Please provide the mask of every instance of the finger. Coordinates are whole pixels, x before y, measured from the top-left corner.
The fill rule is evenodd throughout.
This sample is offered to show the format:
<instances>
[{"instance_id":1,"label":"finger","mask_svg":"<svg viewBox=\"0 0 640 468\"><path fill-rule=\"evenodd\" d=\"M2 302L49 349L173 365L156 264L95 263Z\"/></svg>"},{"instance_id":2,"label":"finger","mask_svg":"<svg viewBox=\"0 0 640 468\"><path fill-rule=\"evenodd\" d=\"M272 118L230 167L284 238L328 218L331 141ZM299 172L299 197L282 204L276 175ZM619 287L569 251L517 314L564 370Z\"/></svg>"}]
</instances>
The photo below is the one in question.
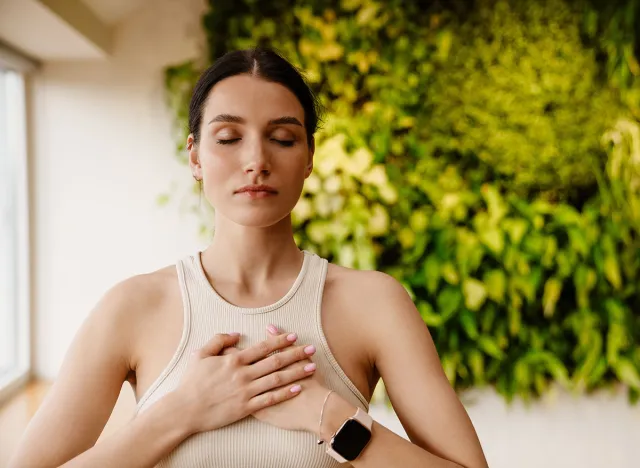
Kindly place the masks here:
<instances>
[{"instance_id":1,"label":"finger","mask_svg":"<svg viewBox=\"0 0 640 468\"><path fill-rule=\"evenodd\" d=\"M251 395L257 395L295 382L311 376L316 370L316 364L312 363L307 363L305 364L298 364L285 370L278 371L262 377L252 382L249 386L249 391Z\"/></svg>"},{"instance_id":2,"label":"finger","mask_svg":"<svg viewBox=\"0 0 640 468\"><path fill-rule=\"evenodd\" d=\"M248 402L248 409L250 414L267 407L272 406L295 397L302 391L302 385L298 384L292 385L294 386L289 385L282 388L258 395L252 398Z\"/></svg>"},{"instance_id":3,"label":"finger","mask_svg":"<svg viewBox=\"0 0 640 468\"><path fill-rule=\"evenodd\" d=\"M221 352L219 355L227 355L235 353L240 351L237 348L233 347L225 347Z\"/></svg>"},{"instance_id":4,"label":"finger","mask_svg":"<svg viewBox=\"0 0 640 468\"><path fill-rule=\"evenodd\" d=\"M268 331L270 335L275 336L279 335L281 333L277 327L275 325L271 324L267 326L267 331Z\"/></svg>"},{"instance_id":5,"label":"finger","mask_svg":"<svg viewBox=\"0 0 640 468\"><path fill-rule=\"evenodd\" d=\"M240 359L243 364L251 364L264 358L275 351L289 347L297 340L297 335L293 333L288 334L283 334L270 337L246 349L241 351Z\"/></svg>"},{"instance_id":6,"label":"finger","mask_svg":"<svg viewBox=\"0 0 640 468\"><path fill-rule=\"evenodd\" d=\"M202 358L219 355L222 350L227 347L234 346L239 340L239 334L232 333L228 334L217 334L207 343L199 351L199 356Z\"/></svg>"},{"instance_id":7,"label":"finger","mask_svg":"<svg viewBox=\"0 0 640 468\"><path fill-rule=\"evenodd\" d=\"M296 362L307 359L317 351L313 345L308 346L297 346L275 354L261 360L249 366L248 371L248 375L250 379L254 380L282 369Z\"/></svg>"}]
</instances>

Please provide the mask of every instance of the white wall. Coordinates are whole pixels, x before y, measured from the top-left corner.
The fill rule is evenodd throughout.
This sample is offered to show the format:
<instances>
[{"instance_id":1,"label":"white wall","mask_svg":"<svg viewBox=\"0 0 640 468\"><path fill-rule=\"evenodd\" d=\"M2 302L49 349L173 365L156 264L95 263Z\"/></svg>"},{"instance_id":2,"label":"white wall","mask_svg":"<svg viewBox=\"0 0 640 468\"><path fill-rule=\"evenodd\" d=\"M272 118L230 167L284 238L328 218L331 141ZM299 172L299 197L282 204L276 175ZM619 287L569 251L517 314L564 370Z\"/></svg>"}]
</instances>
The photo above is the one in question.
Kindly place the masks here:
<instances>
[{"instance_id":1,"label":"white wall","mask_svg":"<svg viewBox=\"0 0 640 468\"><path fill-rule=\"evenodd\" d=\"M155 197L181 179L188 186L192 181L189 169L176 163L171 117L166 107L163 86L163 67L200 55L200 17L205 8L202 0L162 0L132 14L117 28L113 57L107 62L48 63L34 78L31 110L32 128L33 239L35 372L42 377L52 378L56 375L67 347L81 322L106 289L126 277L173 263L177 258L194 252L200 246L194 217L180 214L177 207L159 208Z\"/></svg>"},{"instance_id":2,"label":"white wall","mask_svg":"<svg viewBox=\"0 0 640 468\"><path fill-rule=\"evenodd\" d=\"M515 402L510 406L506 405L503 399L490 390L468 392L462 397L477 432L490 465L495 468L639 468L640 464L640 406L629 407L623 388L612 392L602 392L590 397L574 397L562 391L554 391L538 402L527 406L520 402ZM376 420L395 432L406 437L401 425L393 412L385 407L375 407L370 411Z\"/></svg>"},{"instance_id":3,"label":"white wall","mask_svg":"<svg viewBox=\"0 0 640 468\"><path fill-rule=\"evenodd\" d=\"M32 162L34 213L34 243L35 371L41 376L54 379L67 348L80 323L104 291L122 278L168 264L202 246L192 217L180 215L176 207L158 208L154 198L176 180L191 184L188 169L175 163L170 114L165 110L162 67L199 55L202 0L160 0L133 14L117 28L114 54L110 62L47 64L34 81L32 113L33 117ZM468 408L493 468L573 467L590 468L628 468L640 466L640 408L628 406L623 393L576 399L562 394L526 409L521 403L509 408L491 392L479 392ZM372 408L375 418L402 434L397 418L382 408ZM131 399L131 392L125 389L122 398Z\"/></svg>"}]
</instances>

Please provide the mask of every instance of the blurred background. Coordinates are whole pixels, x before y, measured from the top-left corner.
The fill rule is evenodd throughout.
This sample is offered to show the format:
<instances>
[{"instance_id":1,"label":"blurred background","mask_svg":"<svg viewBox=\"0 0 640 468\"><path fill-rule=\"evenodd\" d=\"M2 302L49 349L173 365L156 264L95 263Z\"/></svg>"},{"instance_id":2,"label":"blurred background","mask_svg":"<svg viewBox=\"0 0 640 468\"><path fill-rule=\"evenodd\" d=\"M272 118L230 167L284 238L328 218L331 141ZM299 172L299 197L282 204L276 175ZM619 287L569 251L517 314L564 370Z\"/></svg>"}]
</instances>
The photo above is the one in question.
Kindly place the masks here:
<instances>
[{"instance_id":1,"label":"blurred background","mask_svg":"<svg viewBox=\"0 0 640 468\"><path fill-rule=\"evenodd\" d=\"M188 98L200 71L227 50L270 44L301 68L326 110L323 127L317 136L316 167L293 214L298 244L346 267L385 270L404 284L434 338L445 372L465 403L492 467L637 467L640 454L640 114L640 0L477 0L473 1L273 0L0 0L0 468L4 465L57 374L66 350L81 323L107 288L127 277L162 267L207 245L213 213L202 203L186 165L184 146ZM380 384L371 411L377 420L406 437ZM103 436L126 424L136 402L127 383Z\"/></svg>"}]
</instances>

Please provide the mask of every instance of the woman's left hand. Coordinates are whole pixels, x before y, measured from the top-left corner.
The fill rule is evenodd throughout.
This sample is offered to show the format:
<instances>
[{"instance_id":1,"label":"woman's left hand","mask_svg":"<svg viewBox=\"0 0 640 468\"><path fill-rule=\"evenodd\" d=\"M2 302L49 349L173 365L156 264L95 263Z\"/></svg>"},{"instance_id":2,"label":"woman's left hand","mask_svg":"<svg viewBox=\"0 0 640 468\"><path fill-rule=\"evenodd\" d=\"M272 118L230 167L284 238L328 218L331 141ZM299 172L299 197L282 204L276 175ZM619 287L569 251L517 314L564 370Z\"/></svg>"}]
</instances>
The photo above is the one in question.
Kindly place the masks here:
<instances>
[{"instance_id":1,"label":"woman's left hand","mask_svg":"<svg viewBox=\"0 0 640 468\"><path fill-rule=\"evenodd\" d=\"M300 394L295 398L262 409L252 414L256 419L286 430L304 430L315 433L319 437L319 422L321 410L326 397L330 391L326 386L323 378L317 371L313 374L297 382L302 388ZM313 363L308 359L296 363L291 366ZM226 348L224 352L228 353L237 352L236 348ZM334 404L338 396L334 393L331 398ZM347 402L341 401L344 410L344 406L351 406ZM275 333L268 331L272 335L277 335L282 332ZM355 413L355 406L351 412Z\"/></svg>"},{"instance_id":2,"label":"woman's left hand","mask_svg":"<svg viewBox=\"0 0 640 468\"><path fill-rule=\"evenodd\" d=\"M311 430L318 422L324 397L330 391L326 387L323 378L318 372L314 372L314 374L297 382L302 388L300 394L294 399L289 400L287 403L294 403L293 400L300 399L300 401L294 404L279 404L257 411L252 415L259 420L283 429L292 430ZM273 331L268 329L268 333L273 336L283 333L274 329ZM313 362L310 359L298 362L297 365L304 364L309 364Z\"/></svg>"},{"instance_id":3,"label":"woman's left hand","mask_svg":"<svg viewBox=\"0 0 640 468\"><path fill-rule=\"evenodd\" d=\"M317 373L296 383L302 386L302 390L297 397L282 403L265 408L253 413L254 418L280 428L290 430L302 430L315 431L315 426L317 426L324 397L330 391L324 385L320 376ZM299 399L299 402L293 402Z\"/></svg>"}]
</instances>

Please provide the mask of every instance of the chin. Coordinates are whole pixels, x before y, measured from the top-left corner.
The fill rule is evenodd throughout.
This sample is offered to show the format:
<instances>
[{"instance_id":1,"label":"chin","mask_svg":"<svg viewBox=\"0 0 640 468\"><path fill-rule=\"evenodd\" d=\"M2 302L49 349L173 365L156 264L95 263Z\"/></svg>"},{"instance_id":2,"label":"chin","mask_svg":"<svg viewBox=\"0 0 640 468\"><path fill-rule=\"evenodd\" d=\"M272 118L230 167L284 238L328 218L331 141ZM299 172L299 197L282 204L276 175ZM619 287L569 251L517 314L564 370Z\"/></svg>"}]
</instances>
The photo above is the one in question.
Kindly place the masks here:
<instances>
[{"instance_id":1,"label":"chin","mask_svg":"<svg viewBox=\"0 0 640 468\"><path fill-rule=\"evenodd\" d=\"M248 227L260 228L264 228L272 226L278 223L290 214L290 211L281 211L263 209L259 210L239 210L235 212L230 216L227 217L236 224ZM240 211L244 211L244 213L240 213Z\"/></svg>"}]
</instances>

